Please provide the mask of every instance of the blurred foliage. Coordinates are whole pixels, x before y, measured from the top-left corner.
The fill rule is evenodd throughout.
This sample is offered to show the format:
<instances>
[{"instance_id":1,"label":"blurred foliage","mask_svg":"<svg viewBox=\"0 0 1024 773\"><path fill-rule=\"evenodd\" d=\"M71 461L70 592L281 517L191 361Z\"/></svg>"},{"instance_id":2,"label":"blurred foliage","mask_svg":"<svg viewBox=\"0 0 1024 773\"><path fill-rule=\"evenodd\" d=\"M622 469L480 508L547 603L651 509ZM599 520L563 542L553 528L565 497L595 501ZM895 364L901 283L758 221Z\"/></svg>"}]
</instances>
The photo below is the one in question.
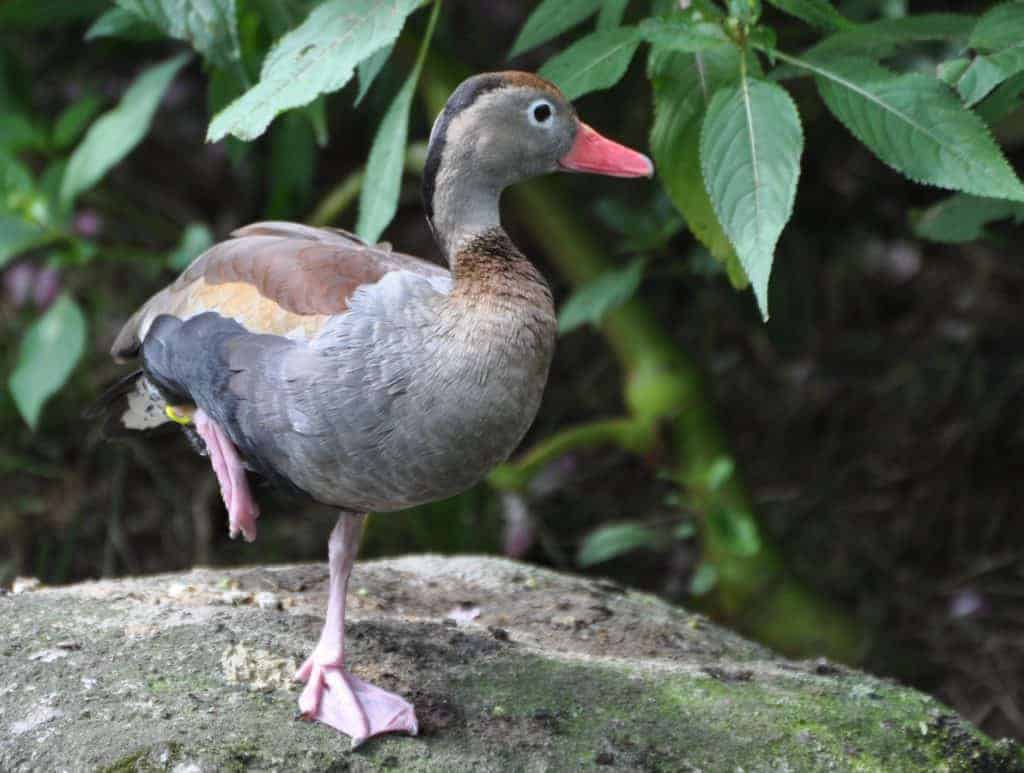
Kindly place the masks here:
<instances>
[{"instance_id":1,"label":"blurred foliage","mask_svg":"<svg viewBox=\"0 0 1024 773\"><path fill-rule=\"evenodd\" d=\"M913 181L952 191L939 197L902 190L887 234L1005 251L1019 238L1024 190L1003 149L1019 141L1024 76L1024 2L934 3L912 15L905 0L691 0L552 0L496 3L485 12L448 3L401 0L383 20L377 3L349 0L8 0L0 5L0 269L3 273L0 422L0 472L11 489L0 509L0 538L16 547L0 560L0 578L19 570L61 581L92 574L159 570L209 560L278 560L320 553L327 526L303 529L278 521L251 553L210 544L217 497L200 465L181 444L101 452L76 415L117 372L102 352L133 307L235 226L266 216L336 222L358 198L357 231L375 241L416 194L405 182L423 163L407 151L409 136L425 137L433 117L416 111L432 51L451 50L477 68L504 69L504 52L546 75L636 142L646 126L660 186L635 194L572 182L580 211L600 222L607 252L623 263L560 294L566 365L559 372L573 395L535 428L523 465L494 479L501 497L484 489L426 508L420 518L375 518L367 537L368 552L407 550L503 550L560 565L595 566L635 581L663 570L668 595L710 598L729 576L729 557L757 557L781 532L745 501L719 495L742 482L763 456L756 440L744 439L741 418L727 424L747 456L710 454L684 485L669 470L680 461L657 427L616 419L576 424L618 410L626 399L588 336L636 298L656 309L679 337L692 286L752 286L760 311L783 316L770 335L781 350L815 334L810 293L796 290L817 265L795 261L774 273L779 239L805 240L850 200L841 194L802 221L796 197L809 177L835 174L834 191L862 186L869 154ZM743 355L759 363L772 348L752 317L729 308L730 329L708 325L706 348L716 394L732 394L736 366L714 336L750 336ZM813 292L863 294L850 315L857 323L899 301L869 285L850 290L849 265L836 260L834 283ZM865 250L881 274L925 281L907 249ZM613 503L589 511L572 485L581 475L607 479ZM871 231L885 218L859 200L858 227ZM412 251L429 252L423 232L404 229ZM811 577L826 571L805 553L793 560ZM831 255L836 245L815 242L804 252ZM704 413L709 405L685 403L670 411ZM894 370L892 383L917 384L905 371ZM798 466L784 445L775 464ZM566 513L564 524L544 517L557 507ZM834 139L842 125L856 141ZM952 316L967 300L949 299Z\"/></svg>"}]
</instances>

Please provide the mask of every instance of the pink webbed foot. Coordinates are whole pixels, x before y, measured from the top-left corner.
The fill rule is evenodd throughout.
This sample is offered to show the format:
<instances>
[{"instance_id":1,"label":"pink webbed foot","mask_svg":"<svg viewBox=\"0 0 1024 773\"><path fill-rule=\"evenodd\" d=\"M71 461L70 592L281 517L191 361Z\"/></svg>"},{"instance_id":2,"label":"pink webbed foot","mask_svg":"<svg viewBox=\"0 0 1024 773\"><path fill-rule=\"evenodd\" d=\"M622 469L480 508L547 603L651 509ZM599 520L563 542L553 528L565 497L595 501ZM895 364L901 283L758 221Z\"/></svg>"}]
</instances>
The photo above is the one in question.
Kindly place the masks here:
<instances>
[{"instance_id":1,"label":"pink webbed foot","mask_svg":"<svg viewBox=\"0 0 1024 773\"><path fill-rule=\"evenodd\" d=\"M339 665L319 665L311 655L296 674L296 679L307 683L299 699L299 707L304 719L322 722L350 736L353 749L372 736L393 732L402 732L414 735L418 734L418 725L412 705L402 698L355 677Z\"/></svg>"},{"instance_id":2,"label":"pink webbed foot","mask_svg":"<svg viewBox=\"0 0 1024 773\"><path fill-rule=\"evenodd\" d=\"M259 516L259 510L251 494L245 470L240 457L231 441L222 428L201 409L197 409L192 417L196 429L204 441L220 487L222 498L229 515L229 535L233 540L240 532L248 542L255 541L257 532L256 520Z\"/></svg>"}]
</instances>

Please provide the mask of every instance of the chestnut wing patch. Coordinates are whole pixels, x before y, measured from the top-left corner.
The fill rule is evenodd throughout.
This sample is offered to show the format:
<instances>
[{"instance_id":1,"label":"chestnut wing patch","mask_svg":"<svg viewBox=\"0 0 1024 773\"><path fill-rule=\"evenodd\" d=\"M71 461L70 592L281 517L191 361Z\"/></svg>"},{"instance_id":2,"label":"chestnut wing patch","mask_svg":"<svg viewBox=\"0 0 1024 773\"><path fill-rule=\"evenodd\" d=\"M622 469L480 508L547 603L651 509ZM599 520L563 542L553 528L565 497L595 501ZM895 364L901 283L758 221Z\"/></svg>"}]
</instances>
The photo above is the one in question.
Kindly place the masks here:
<instances>
[{"instance_id":1,"label":"chestnut wing patch","mask_svg":"<svg viewBox=\"0 0 1024 773\"><path fill-rule=\"evenodd\" d=\"M390 271L405 270L425 276L448 276L446 268L381 247L371 247L346 232L287 223L257 223L234 232L233 237L212 247L195 261L176 281L156 294L127 322L115 342L111 352L117 360L135 356L154 319L165 313L182 320L210 311L238 322L249 332L273 334L302 339L313 337L330 317L347 311L349 298L361 286L375 283Z\"/></svg>"}]
</instances>

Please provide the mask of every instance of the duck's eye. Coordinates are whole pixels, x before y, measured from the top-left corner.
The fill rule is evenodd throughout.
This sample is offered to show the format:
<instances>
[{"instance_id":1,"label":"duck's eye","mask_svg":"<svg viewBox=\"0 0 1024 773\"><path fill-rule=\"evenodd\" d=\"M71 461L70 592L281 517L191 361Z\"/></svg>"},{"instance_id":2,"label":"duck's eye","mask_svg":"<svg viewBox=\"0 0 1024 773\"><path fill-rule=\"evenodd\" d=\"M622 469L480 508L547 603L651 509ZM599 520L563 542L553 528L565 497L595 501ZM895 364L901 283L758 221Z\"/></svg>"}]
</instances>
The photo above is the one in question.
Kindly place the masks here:
<instances>
[{"instance_id":1,"label":"duck's eye","mask_svg":"<svg viewBox=\"0 0 1024 773\"><path fill-rule=\"evenodd\" d=\"M531 123L537 126L545 126L549 124L554 113L554 109L550 102L546 100L536 100L528 107L528 113Z\"/></svg>"}]
</instances>

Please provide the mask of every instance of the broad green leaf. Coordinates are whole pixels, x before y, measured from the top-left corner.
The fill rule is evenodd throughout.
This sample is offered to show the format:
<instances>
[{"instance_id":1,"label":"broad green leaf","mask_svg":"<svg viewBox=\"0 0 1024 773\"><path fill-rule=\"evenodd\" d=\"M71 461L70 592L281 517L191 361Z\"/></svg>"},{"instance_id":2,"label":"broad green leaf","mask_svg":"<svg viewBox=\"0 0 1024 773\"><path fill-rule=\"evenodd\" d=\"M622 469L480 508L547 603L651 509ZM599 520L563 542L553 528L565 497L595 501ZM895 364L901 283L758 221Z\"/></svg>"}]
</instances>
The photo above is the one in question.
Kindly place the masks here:
<instances>
[{"instance_id":1,"label":"broad green leaf","mask_svg":"<svg viewBox=\"0 0 1024 773\"><path fill-rule=\"evenodd\" d=\"M271 49L264 60L259 82L217 115L210 124L206 140L214 143L230 133L242 140L251 140L261 135L273 119L283 111L308 104L321 94L331 93L345 86L351 78L358 63L396 39L408 15L420 5L419 0L328 0L315 8L299 26L282 37Z\"/></svg>"},{"instance_id":2,"label":"broad green leaf","mask_svg":"<svg viewBox=\"0 0 1024 773\"><path fill-rule=\"evenodd\" d=\"M104 114L91 126L85 137L70 157L61 188L61 200L66 206L81 192L92 187L114 166L136 147L148 131L154 114L168 86L190 57L186 52L144 71L124 94L117 106Z\"/></svg>"},{"instance_id":3,"label":"broad green leaf","mask_svg":"<svg viewBox=\"0 0 1024 773\"><path fill-rule=\"evenodd\" d=\"M271 129L270 184L270 193L267 205L267 217L274 219L293 217L306 207L312 188L316 154L313 129L307 117L297 110L282 116Z\"/></svg>"},{"instance_id":4,"label":"broad green leaf","mask_svg":"<svg viewBox=\"0 0 1024 773\"><path fill-rule=\"evenodd\" d=\"M86 320L78 304L66 294L60 296L40 318L30 326L21 342L17 362L9 381L9 387L17 408L28 425L35 429L43 405L67 380L84 351L86 336Z\"/></svg>"},{"instance_id":5,"label":"broad green leaf","mask_svg":"<svg viewBox=\"0 0 1024 773\"><path fill-rule=\"evenodd\" d=\"M641 40L638 30L634 27L621 27L595 32L577 41L562 52L546 62L539 72L541 76L550 80L560 87L568 99L573 100L587 93L612 87L622 78Z\"/></svg>"},{"instance_id":6,"label":"broad green leaf","mask_svg":"<svg viewBox=\"0 0 1024 773\"><path fill-rule=\"evenodd\" d=\"M841 56L861 56L880 59L889 57L908 46L924 42L941 41L952 43L964 43L976 19L965 14L917 14L900 18L883 19L872 23L861 24L828 37L805 53L802 58L825 64L833 58Z\"/></svg>"},{"instance_id":7,"label":"broad green leaf","mask_svg":"<svg viewBox=\"0 0 1024 773\"><path fill-rule=\"evenodd\" d=\"M761 542L757 526L751 514L743 510L724 507L713 507L706 515L706 525L710 533L709 537L716 545L737 556L746 557L755 555L760 551Z\"/></svg>"},{"instance_id":8,"label":"broad green leaf","mask_svg":"<svg viewBox=\"0 0 1024 773\"><path fill-rule=\"evenodd\" d=\"M673 203L683 216L693 235L705 245L715 259L727 265L739 266L738 259L718 220L705 187L700 165L700 130L704 113L713 93L723 86L737 81L740 73L740 54L736 46L730 46L695 54L684 54L653 47L649 56L649 76L654 88L654 120L650 137L650 145L657 173ZM738 285L745 286L745 279Z\"/></svg>"},{"instance_id":9,"label":"broad green leaf","mask_svg":"<svg viewBox=\"0 0 1024 773\"><path fill-rule=\"evenodd\" d=\"M357 66L358 78L358 92L354 105L359 106L372 84L391 55L394 47L393 43L383 47L366 58Z\"/></svg>"},{"instance_id":10,"label":"broad green leaf","mask_svg":"<svg viewBox=\"0 0 1024 773\"><path fill-rule=\"evenodd\" d=\"M565 334L585 324L599 325L607 314L629 300L637 290L642 280L645 267L645 259L639 258L632 261L626 268L606 272L578 288L564 304L559 314L559 334Z\"/></svg>"},{"instance_id":11,"label":"broad green leaf","mask_svg":"<svg viewBox=\"0 0 1024 773\"><path fill-rule=\"evenodd\" d=\"M874 63L858 60L836 60L828 66L788 59L810 69L817 77L819 90L830 111L884 162L914 181L989 197L1024 200L1024 188L989 133L982 119L964 107L948 88L938 80L916 73L897 75Z\"/></svg>"},{"instance_id":12,"label":"broad green leaf","mask_svg":"<svg viewBox=\"0 0 1024 773\"><path fill-rule=\"evenodd\" d=\"M86 41L107 37L119 38L136 41L146 41L160 39L163 35L154 25L147 22L135 14L122 8L115 6L103 13L87 30L84 37Z\"/></svg>"},{"instance_id":13,"label":"broad green leaf","mask_svg":"<svg viewBox=\"0 0 1024 773\"><path fill-rule=\"evenodd\" d=\"M40 127L27 115L0 105L0 111L2 111L2 120L0 120L0 151L13 152L24 150L44 150L46 146L46 131Z\"/></svg>"},{"instance_id":14,"label":"broad green leaf","mask_svg":"<svg viewBox=\"0 0 1024 773\"><path fill-rule=\"evenodd\" d=\"M718 571L715 565L703 561L697 568L690 580L689 587L690 593L695 596L702 596L707 594L714 588L718 581Z\"/></svg>"},{"instance_id":15,"label":"broad green leaf","mask_svg":"<svg viewBox=\"0 0 1024 773\"><path fill-rule=\"evenodd\" d=\"M957 83L971 64L971 60L964 57L960 57L939 63L936 70L937 78L955 89Z\"/></svg>"},{"instance_id":16,"label":"broad green leaf","mask_svg":"<svg viewBox=\"0 0 1024 773\"><path fill-rule=\"evenodd\" d=\"M973 106L983 99L1003 82L1024 71L1024 40L1016 46L992 54L975 57L958 81L956 87L967 106Z\"/></svg>"},{"instance_id":17,"label":"broad green leaf","mask_svg":"<svg viewBox=\"0 0 1024 773\"><path fill-rule=\"evenodd\" d=\"M800 19L811 25L827 31L849 29L857 26L838 12L829 0L768 0L769 4L790 15Z\"/></svg>"},{"instance_id":18,"label":"broad green leaf","mask_svg":"<svg viewBox=\"0 0 1024 773\"><path fill-rule=\"evenodd\" d=\"M700 160L705 183L715 211L750 280L763 318L768 318L768 285L776 243L793 210L803 144L803 136L799 116L791 98L780 85L746 77L737 84L724 87L715 94L704 118L700 140Z\"/></svg>"},{"instance_id":19,"label":"broad green leaf","mask_svg":"<svg viewBox=\"0 0 1024 773\"><path fill-rule=\"evenodd\" d=\"M587 535L577 554L577 563L581 566L589 566L613 559L638 548L655 546L658 536L652 529L636 524L625 523L604 526Z\"/></svg>"},{"instance_id":20,"label":"broad green leaf","mask_svg":"<svg viewBox=\"0 0 1024 773\"><path fill-rule=\"evenodd\" d=\"M750 26L756 25L760 17L762 8L761 4L761 0L726 0L726 5L730 16L736 19L743 24Z\"/></svg>"},{"instance_id":21,"label":"broad green leaf","mask_svg":"<svg viewBox=\"0 0 1024 773\"><path fill-rule=\"evenodd\" d=\"M1024 222L1024 204L998 199L985 198L963 194L955 194L912 216L913 230L918 237L941 243L963 243L975 241L989 236L985 227L990 223L1011 218L1018 223Z\"/></svg>"},{"instance_id":22,"label":"broad green leaf","mask_svg":"<svg viewBox=\"0 0 1024 773\"><path fill-rule=\"evenodd\" d=\"M968 44L973 49L991 52L1020 45L1024 39L1024 2L1006 2L995 6L981 17L971 31Z\"/></svg>"},{"instance_id":23,"label":"broad green leaf","mask_svg":"<svg viewBox=\"0 0 1024 773\"><path fill-rule=\"evenodd\" d=\"M208 227L201 223L190 223L184 230L177 246L174 251L167 256L166 264L169 268L179 271L183 270L192 263L194 259L210 247L213 243L213 236Z\"/></svg>"},{"instance_id":24,"label":"broad green leaf","mask_svg":"<svg viewBox=\"0 0 1024 773\"><path fill-rule=\"evenodd\" d=\"M225 68L241 59L237 22L236 0L117 0L118 6L156 27L170 37L187 42L206 60Z\"/></svg>"},{"instance_id":25,"label":"broad green leaf","mask_svg":"<svg viewBox=\"0 0 1024 773\"><path fill-rule=\"evenodd\" d=\"M371 243L376 242L397 211L408 131L409 115L419 73L413 73L408 78L392 102L380 123L368 157L365 181L360 197L359 216L356 231L361 238Z\"/></svg>"},{"instance_id":26,"label":"broad green leaf","mask_svg":"<svg viewBox=\"0 0 1024 773\"><path fill-rule=\"evenodd\" d=\"M75 142L95 115L99 112L103 103L100 97L91 94L81 98L66 108L60 115L55 124L53 132L53 143L58 148L66 148Z\"/></svg>"},{"instance_id":27,"label":"broad green leaf","mask_svg":"<svg viewBox=\"0 0 1024 773\"><path fill-rule=\"evenodd\" d=\"M561 34L594 14L602 3L601 0L543 0L534 10L524 25L516 39L509 54L510 59L543 43Z\"/></svg>"},{"instance_id":28,"label":"broad green leaf","mask_svg":"<svg viewBox=\"0 0 1024 773\"><path fill-rule=\"evenodd\" d=\"M621 25L624 15L630 0L603 0L598 17L597 26L598 30L613 28Z\"/></svg>"},{"instance_id":29,"label":"broad green leaf","mask_svg":"<svg viewBox=\"0 0 1024 773\"><path fill-rule=\"evenodd\" d=\"M672 51L694 53L717 47L735 46L726 36L719 25L708 23L696 24L684 18L651 18L643 20L637 27L643 39L663 52Z\"/></svg>"},{"instance_id":30,"label":"broad green leaf","mask_svg":"<svg viewBox=\"0 0 1024 773\"><path fill-rule=\"evenodd\" d=\"M0 213L0 267L2 267L13 258L26 251L42 244L49 240L45 231L42 227L14 216Z\"/></svg>"},{"instance_id":31,"label":"broad green leaf","mask_svg":"<svg viewBox=\"0 0 1024 773\"><path fill-rule=\"evenodd\" d=\"M995 126L1009 115L1022 107L1021 95L1024 90L1024 72L1012 77L999 86L977 106L976 113L990 126Z\"/></svg>"}]
</instances>

